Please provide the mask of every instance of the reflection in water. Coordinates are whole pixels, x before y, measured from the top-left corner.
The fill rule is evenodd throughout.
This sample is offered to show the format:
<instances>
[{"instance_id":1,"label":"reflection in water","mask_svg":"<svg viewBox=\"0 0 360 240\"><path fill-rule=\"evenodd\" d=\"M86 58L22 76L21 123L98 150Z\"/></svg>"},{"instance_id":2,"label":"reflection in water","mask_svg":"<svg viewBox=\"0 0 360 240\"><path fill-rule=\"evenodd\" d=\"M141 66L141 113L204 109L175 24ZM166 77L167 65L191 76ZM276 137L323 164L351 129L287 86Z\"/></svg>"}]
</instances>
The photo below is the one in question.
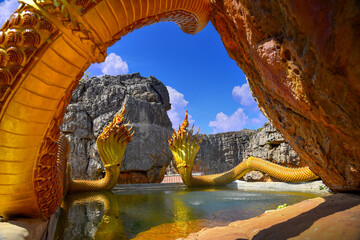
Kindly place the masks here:
<instances>
[{"instance_id":1,"label":"reflection in water","mask_svg":"<svg viewBox=\"0 0 360 240\"><path fill-rule=\"evenodd\" d=\"M59 218L56 232L55 239L84 239L88 238L99 239L118 239L122 240L128 239L123 229L122 222L120 215L119 206L117 203L116 195L110 191L106 191L102 192L87 192L71 194L68 194L62 205L62 211ZM79 225L88 223L82 218L82 211L84 206L91 206L91 204L95 204L94 214L95 212L95 218L90 216L90 220L95 220L96 223L95 228L95 233L92 234L91 228L85 226L83 230ZM99 210L102 212L102 217L100 221L96 219L96 215L100 216ZM100 204L104 207L100 210ZM74 212L70 212L70 208ZM86 230L91 230L87 232ZM69 216L69 214L73 215Z\"/></svg>"},{"instance_id":2,"label":"reflection in water","mask_svg":"<svg viewBox=\"0 0 360 240\"><path fill-rule=\"evenodd\" d=\"M134 239L174 239L187 236L189 233L198 231L204 227L210 227L228 224L229 222L253 217L260 214L269 209L275 209L278 205L286 203L289 205L316 196L312 194L290 193L273 193L245 192L226 188L208 189L196 189L166 191L162 190L119 192L108 191L104 192L70 194L66 196L58 222L55 239Z\"/></svg>"},{"instance_id":3,"label":"reflection in water","mask_svg":"<svg viewBox=\"0 0 360 240\"><path fill-rule=\"evenodd\" d=\"M212 227L226 224L225 223L216 221L212 221L204 219L192 220L194 219L192 211L189 207L185 205L182 201L178 199L174 199L172 208L173 212L173 223L166 223L153 227L149 230L144 232L139 233L134 239L143 240L151 239L162 240L175 239L185 237L190 233L199 231L205 227Z\"/></svg>"}]
</instances>

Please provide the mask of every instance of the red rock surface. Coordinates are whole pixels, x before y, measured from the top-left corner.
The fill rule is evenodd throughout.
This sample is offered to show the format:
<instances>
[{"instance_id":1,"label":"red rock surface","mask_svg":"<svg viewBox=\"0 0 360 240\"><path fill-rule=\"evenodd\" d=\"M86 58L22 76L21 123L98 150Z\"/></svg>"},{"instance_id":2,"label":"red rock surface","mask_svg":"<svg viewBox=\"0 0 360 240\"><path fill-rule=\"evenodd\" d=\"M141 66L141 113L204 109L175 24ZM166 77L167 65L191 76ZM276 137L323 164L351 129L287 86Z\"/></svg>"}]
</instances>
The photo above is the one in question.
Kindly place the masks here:
<instances>
[{"instance_id":1,"label":"red rock surface","mask_svg":"<svg viewBox=\"0 0 360 240\"><path fill-rule=\"evenodd\" d=\"M310 167L332 190L339 191L360 190L360 33L360 1L310 0L281 0L277 1L255 0L211 0L212 6L211 20L221 37L230 57L234 59L247 76L249 85L260 107L277 129L281 131L290 144L299 155Z\"/></svg>"},{"instance_id":2,"label":"red rock surface","mask_svg":"<svg viewBox=\"0 0 360 240\"><path fill-rule=\"evenodd\" d=\"M307 200L279 210L271 211L251 219L233 222L227 226L204 229L197 233L190 234L186 239L189 240L217 240L254 239L337 239L344 239L351 240L360 239L360 195L348 194L335 194L335 195Z\"/></svg>"},{"instance_id":3,"label":"red rock surface","mask_svg":"<svg viewBox=\"0 0 360 240\"><path fill-rule=\"evenodd\" d=\"M121 172L118 179L118 183L121 184L131 184L152 183L160 183L163 181L166 168L166 166L160 168L158 167L153 167L146 171L137 170L139 171L133 171Z\"/></svg>"}]
</instances>

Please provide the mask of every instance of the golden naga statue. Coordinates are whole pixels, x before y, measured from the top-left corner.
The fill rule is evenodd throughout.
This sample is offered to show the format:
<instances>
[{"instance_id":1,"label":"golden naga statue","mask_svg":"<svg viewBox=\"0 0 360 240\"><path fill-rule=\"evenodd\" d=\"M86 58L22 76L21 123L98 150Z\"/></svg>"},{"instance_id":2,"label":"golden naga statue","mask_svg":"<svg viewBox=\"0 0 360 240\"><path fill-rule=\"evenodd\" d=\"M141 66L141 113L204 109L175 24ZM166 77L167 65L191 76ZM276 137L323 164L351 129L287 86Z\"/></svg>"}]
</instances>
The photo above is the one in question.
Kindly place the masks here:
<instances>
[{"instance_id":1,"label":"golden naga statue","mask_svg":"<svg viewBox=\"0 0 360 240\"><path fill-rule=\"evenodd\" d=\"M71 179L71 166L67 161L70 146L67 138L61 133L58 142L58 148L56 156L56 162L52 166L48 166L45 170L47 176L54 176L51 178L38 174L35 180L38 184L40 203L47 203L47 207L52 211L58 207L67 191L72 192L86 192L106 190L111 190L117 183L120 172L121 164L127 144L132 140L133 133L131 131L132 127L128 129L127 127L129 123L124 124L124 115L126 111L126 106L124 106L121 112L117 114L114 118L98 137L96 142L99 153L105 169L105 177L98 180L79 180ZM0 210L1 216L6 217L21 214L21 207L17 201L13 201L6 204L0 205ZM9 194L8 198L12 197L15 194ZM42 165L42 168L47 167ZM52 159L48 159L50 162Z\"/></svg>"},{"instance_id":2,"label":"golden naga statue","mask_svg":"<svg viewBox=\"0 0 360 240\"><path fill-rule=\"evenodd\" d=\"M169 146L175 161L177 169L184 183L188 186L204 186L223 185L228 184L243 177L247 173L256 170L266 173L283 181L288 182L304 182L314 180L318 178L308 167L296 168L292 168L281 166L277 164L254 157L250 157L232 169L226 172L212 175L194 176L191 173L195 158L200 148L202 137L199 136L198 132L193 136L193 128L188 130L189 123L188 122L188 113L186 112L185 118L181 126L178 131L174 133L171 139L169 139Z\"/></svg>"},{"instance_id":3,"label":"golden naga statue","mask_svg":"<svg viewBox=\"0 0 360 240\"><path fill-rule=\"evenodd\" d=\"M132 127L128 129L127 128L128 123L124 125L124 114L126 110L126 106L124 106L122 111L114 117L114 118L98 137L96 142L98 151L105 168L105 177L99 180L76 180L70 179L70 164L68 163L67 179L68 185L68 191L73 192L95 191L106 190L111 190L117 183L119 177L122 159L127 145L132 139L135 132L131 133ZM57 162L63 162L64 158L59 157ZM58 154L62 152L67 152L69 151L64 151L60 148ZM69 146L67 139L66 142L67 146ZM59 142L63 142L61 137Z\"/></svg>"},{"instance_id":4,"label":"golden naga statue","mask_svg":"<svg viewBox=\"0 0 360 240\"><path fill-rule=\"evenodd\" d=\"M76 87L84 72L92 63L105 61L106 50L123 36L135 29L161 21L174 21L186 33L195 34L206 26L209 19L209 0L101 0L97 1L85 0L20 0L20 6L0 28L0 216L18 215L48 218L55 212L61 202L63 187L58 177L59 172L57 167L58 141L60 134L59 127L62 123L65 109L71 98L72 92Z\"/></svg>"}]
</instances>

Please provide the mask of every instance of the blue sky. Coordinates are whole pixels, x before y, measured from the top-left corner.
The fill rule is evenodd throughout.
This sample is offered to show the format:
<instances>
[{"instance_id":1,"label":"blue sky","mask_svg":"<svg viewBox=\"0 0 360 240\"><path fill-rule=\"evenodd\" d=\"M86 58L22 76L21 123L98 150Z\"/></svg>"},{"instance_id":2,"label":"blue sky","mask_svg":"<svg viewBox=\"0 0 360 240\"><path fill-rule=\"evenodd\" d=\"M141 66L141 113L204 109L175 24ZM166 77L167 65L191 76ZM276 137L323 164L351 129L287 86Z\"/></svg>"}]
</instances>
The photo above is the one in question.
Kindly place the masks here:
<instances>
[{"instance_id":1,"label":"blue sky","mask_svg":"<svg viewBox=\"0 0 360 240\"><path fill-rule=\"evenodd\" d=\"M181 122L187 108L191 117L191 121L196 127L200 127L202 133L214 133L241 130L245 128L256 129L263 126L266 119L259 110L249 91L245 76L234 60L229 57L218 34L210 22L205 29L196 35L189 35L182 32L175 23L158 23L135 31L125 36L107 51L108 57L104 63L91 65L88 71L92 77L105 74L114 75L139 72L144 77L151 75L162 81L168 89L173 109L168 112L174 128ZM15 0L0 1L0 24L9 17L18 4Z\"/></svg>"}]
</instances>

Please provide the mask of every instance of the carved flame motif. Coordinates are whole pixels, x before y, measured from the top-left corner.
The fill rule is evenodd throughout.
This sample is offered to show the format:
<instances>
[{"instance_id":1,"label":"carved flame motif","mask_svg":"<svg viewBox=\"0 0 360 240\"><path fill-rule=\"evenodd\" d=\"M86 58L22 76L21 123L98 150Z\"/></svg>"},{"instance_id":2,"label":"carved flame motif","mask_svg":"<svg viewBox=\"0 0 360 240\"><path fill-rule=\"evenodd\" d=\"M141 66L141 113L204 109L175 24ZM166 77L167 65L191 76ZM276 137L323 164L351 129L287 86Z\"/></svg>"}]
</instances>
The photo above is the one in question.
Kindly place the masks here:
<instances>
[{"instance_id":1,"label":"carved flame motif","mask_svg":"<svg viewBox=\"0 0 360 240\"><path fill-rule=\"evenodd\" d=\"M10 67L10 72L13 77L14 79L20 71L21 71L22 67L18 65L15 65Z\"/></svg>"},{"instance_id":2,"label":"carved flame motif","mask_svg":"<svg viewBox=\"0 0 360 240\"><path fill-rule=\"evenodd\" d=\"M7 32L7 44L11 46L12 45L16 45L20 43L21 41L21 36L19 32L17 30L13 29Z\"/></svg>"},{"instance_id":3,"label":"carved flame motif","mask_svg":"<svg viewBox=\"0 0 360 240\"><path fill-rule=\"evenodd\" d=\"M0 66L0 86L5 86L9 85L12 81L12 76L8 69L2 68Z\"/></svg>"},{"instance_id":4,"label":"carved flame motif","mask_svg":"<svg viewBox=\"0 0 360 240\"><path fill-rule=\"evenodd\" d=\"M76 0L75 4L79 6L83 6L83 7L89 4L90 0Z\"/></svg>"},{"instance_id":5,"label":"carved flame motif","mask_svg":"<svg viewBox=\"0 0 360 240\"><path fill-rule=\"evenodd\" d=\"M26 29L23 33L24 42L24 46L27 46L36 47L40 44L41 40L41 39L40 35L36 32L32 30L28 29Z\"/></svg>"},{"instance_id":6,"label":"carved flame motif","mask_svg":"<svg viewBox=\"0 0 360 240\"><path fill-rule=\"evenodd\" d=\"M4 101L5 97L6 98L10 91L10 87L6 86L2 86L1 88L1 82L0 85L0 102ZM1 75L0 78L1 80Z\"/></svg>"},{"instance_id":7,"label":"carved flame motif","mask_svg":"<svg viewBox=\"0 0 360 240\"><path fill-rule=\"evenodd\" d=\"M5 51L1 49L0 50L0 66L6 66L7 62L7 56L6 51ZM0 43L1 41L1 34L0 36Z\"/></svg>"},{"instance_id":8,"label":"carved flame motif","mask_svg":"<svg viewBox=\"0 0 360 240\"><path fill-rule=\"evenodd\" d=\"M20 14L16 13L13 13L10 18L10 26L18 26L21 20L21 18Z\"/></svg>"},{"instance_id":9,"label":"carved flame motif","mask_svg":"<svg viewBox=\"0 0 360 240\"><path fill-rule=\"evenodd\" d=\"M26 11L22 16L22 26L25 27L31 27L29 28L35 27L36 24L38 20L37 16L32 12L28 11Z\"/></svg>"},{"instance_id":10,"label":"carved flame motif","mask_svg":"<svg viewBox=\"0 0 360 240\"><path fill-rule=\"evenodd\" d=\"M53 32L54 28L45 18L42 18L40 19L39 30L44 30L49 32Z\"/></svg>"},{"instance_id":11,"label":"carved flame motif","mask_svg":"<svg viewBox=\"0 0 360 240\"><path fill-rule=\"evenodd\" d=\"M108 139L111 132L113 132L122 137L124 142L128 142L132 141L132 136L134 135L134 131L132 134L131 131L133 127L130 127L128 130L127 127L129 123L125 124L124 125L125 118L124 120L124 115L126 111L126 105L125 105L120 113L117 114L114 118L112 122L109 122L109 125L105 127L103 131L100 135L99 137L103 140L107 140Z\"/></svg>"},{"instance_id":12,"label":"carved flame motif","mask_svg":"<svg viewBox=\"0 0 360 240\"><path fill-rule=\"evenodd\" d=\"M200 145L202 141L203 137L204 136L200 136L199 134L200 128L194 136L193 134L194 130L193 132L194 125L189 131L188 129L189 125L188 118L188 112L187 110L183 121L181 126L179 126L179 130L178 131L173 133L172 138L168 138L170 139L168 140L170 148L175 147L178 141L185 136L186 137L193 140L195 144L196 144Z\"/></svg>"},{"instance_id":13,"label":"carved flame motif","mask_svg":"<svg viewBox=\"0 0 360 240\"><path fill-rule=\"evenodd\" d=\"M18 48L14 47L11 47L7 49L8 61L9 63L13 63L21 65L23 62L25 57L23 53Z\"/></svg>"},{"instance_id":14,"label":"carved flame motif","mask_svg":"<svg viewBox=\"0 0 360 240\"><path fill-rule=\"evenodd\" d=\"M27 58L27 59L31 59L29 58L34 54L37 49L34 47L29 47L24 50L26 51L24 51Z\"/></svg>"}]
</instances>

